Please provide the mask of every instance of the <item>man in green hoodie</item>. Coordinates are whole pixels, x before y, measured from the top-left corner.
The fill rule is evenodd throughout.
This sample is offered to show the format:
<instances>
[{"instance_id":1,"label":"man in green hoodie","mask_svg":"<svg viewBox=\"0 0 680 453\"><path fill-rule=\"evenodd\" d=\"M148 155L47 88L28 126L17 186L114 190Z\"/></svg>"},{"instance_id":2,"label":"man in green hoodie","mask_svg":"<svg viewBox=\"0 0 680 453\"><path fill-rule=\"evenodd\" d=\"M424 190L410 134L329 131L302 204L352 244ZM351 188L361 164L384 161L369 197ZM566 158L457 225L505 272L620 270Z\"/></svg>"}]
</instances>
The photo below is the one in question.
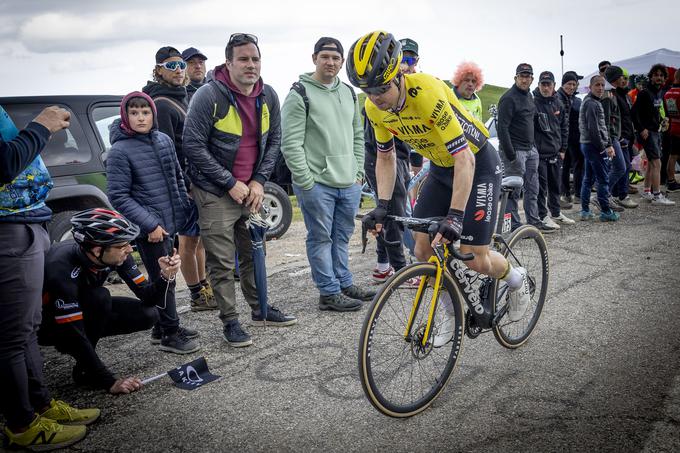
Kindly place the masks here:
<instances>
[{"instance_id":1,"label":"man in green hoodie","mask_svg":"<svg viewBox=\"0 0 680 453\"><path fill-rule=\"evenodd\" d=\"M371 300L376 291L355 286L348 265L348 244L354 230L354 217L359 205L361 190L359 182L363 179L364 144L361 116L352 88L341 82L337 76L344 63L342 44L336 39L323 36L315 45L312 59L316 68L314 72L301 75L296 89L290 91L282 107L282 151L292 176L293 188L302 211L307 230L306 248L314 282L320 293L319 306L320 310L353 311L360 309L363 301Z\"/></svg>"}]
</instances>

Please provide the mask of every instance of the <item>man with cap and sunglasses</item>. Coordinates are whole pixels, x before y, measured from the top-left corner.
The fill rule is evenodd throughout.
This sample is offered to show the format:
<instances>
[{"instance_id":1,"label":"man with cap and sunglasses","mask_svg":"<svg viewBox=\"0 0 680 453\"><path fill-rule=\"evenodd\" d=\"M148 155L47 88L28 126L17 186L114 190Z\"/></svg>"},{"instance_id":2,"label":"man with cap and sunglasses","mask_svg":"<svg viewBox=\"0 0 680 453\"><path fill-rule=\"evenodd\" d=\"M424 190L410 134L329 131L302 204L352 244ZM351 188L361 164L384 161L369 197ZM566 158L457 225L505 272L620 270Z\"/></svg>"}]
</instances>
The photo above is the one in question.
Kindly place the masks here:
<instances>
[{"instance_id":1,"label":"man with cap and sunglasses","mask_svg":"<svg viewBox=\"0 0 680 453\"><path fill-rule=\"evenodd\" d=\"M357 211L361 194L360 182L364 176L364 149L363 130L360 111L352 88L341 82L337 75L344 64L344 50L339 40L329 37L322 37L316 42L312 56L316 71L300 75L298 85L303 87L290 90L282 108L282 152L291 171L294 191L303 214L308 233L306 242L307 254L314 282L320 294L319 309L344 312L359 310L363 301L371 301L376 291L355 285L349 267L349 241L354 230L354 217ZM303 89L307 99L307 106L301 93Z\"/></svg>"},{"instance_id":2,"label":"man with cap and sunglasses","mask_svg":"<svg viewBox=\"0 0 680 453\"><path fill-rule=\"evenodd\" d=\"M225 50L226 61L214 69L207 83L194 94L186 120L183 137L192 185L192 195L198 207L201 239L205 246L208 269L216 300L219 307L225 341L234 348L252 345L252 339L239 323L234 282L235 253L238 249L241 289L251 309L251 318L254 325L289 326L298 322L295 317L285 315L273 306L268 307L266 318L260 311L255 282L251 241L246 222L250 214L261 211L264 194L264 185L274 169L280 149L281 130L278 96L272 87L265 84L260 76L261 56L257 37L251 34L237 33L231 35Z\"/></svg>"},{"instance_id":3,"label":"man with cap and sunglasses","mask_svg":"<svg viewBox=\"0 0 680 453\"><path fill-rule=\"evenodd\" d=\"M529 90L533 79L533 69L531 65L526 63L521 63L516 67L515 84L499 99L498 110L498 122L497 126L501 156L505 169L505 175L511 175L522 176L524 180L524 198L523 202L527 223L532 224L545 233L555 232L558 228L545 224L539 217L537 201L539 189L538 173L539 155L534 143L534 117L536 113L536 108ZM521 224L518 208L520 190L515 190L509 196L506 211L512 213L512 230L518 228Z\"/></svg>"},{"instance_id":4,"label":"man with cap and sunglasses","mask_svg":"<svg viewBox=\"0 0 680 453\"><path fill-rule=\"evenodd\" d=\"M564 105L564 112L568 119L568 139L566 149L561 150L562 163L560 208L567 209L572 208L574 200L572 194L575 193L576 197L580 197L580 190L584 167L584 157L580 150L579 113L581 103L581 99L576 96L576 91L583 76L579 75L574 71L567 71L562 75L561 86L557 91L557 95ZM573 192L570 181L570 175L573 170L574 188Z\"/></svg>"},{"instance_id":5,"label":"man with cap and sunglasses","mask_svg":"<svg viewBox=\"0 0 680 453\"><path fill-rule=\"evenodd\" d=\"M187 74L189 78L189 83L186 87L188 97L190 101L193 95L206 81L206 63L207 57L194 47L189 47L183 51L181 55L183 60L187 63Z\"/></svg>"}]
</instances>

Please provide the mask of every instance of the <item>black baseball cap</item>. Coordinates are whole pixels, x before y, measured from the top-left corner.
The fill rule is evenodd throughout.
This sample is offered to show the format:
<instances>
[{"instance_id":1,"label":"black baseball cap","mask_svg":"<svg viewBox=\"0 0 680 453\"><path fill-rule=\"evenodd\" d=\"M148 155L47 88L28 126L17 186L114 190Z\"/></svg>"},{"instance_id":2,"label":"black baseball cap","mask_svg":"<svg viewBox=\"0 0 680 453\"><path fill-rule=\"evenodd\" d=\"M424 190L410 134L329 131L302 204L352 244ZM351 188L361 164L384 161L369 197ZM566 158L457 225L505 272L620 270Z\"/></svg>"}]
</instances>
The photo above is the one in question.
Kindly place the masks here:
<instances>
[{"instance_id":1,"label":"black baseball cap","mask_svg":"<svg viewBox=\"0 0 680 453\"><path fill-rule=\"evenodd\" d=\"M190 47L186 49L181 53L182 60L187 61L192 58L197 56L198 57L203 60L207 60L207 57L203 54L196 48L192 47Z\"/></svg>"},{"instance_id":2,"label":"black baseball cap","mask_svg":"<svg viewBox=\"0 0 680 453\"><path fill-rule=\"evenodd\" d=\"M573 81L577 82L585 77L580 75L579 75L574 71L568 71L563 74L562 79L562 85L563 85L571 81Z\"/></svg>"},{"instance_id":3,"label":"black baseball cap","mask_svg":"<svg viewBox=\"0 0 680 453\"><path fill-rule=\"evenodd\" d=\"M155 56L156 63L158 64L162 63L169 58L174 57L182 57L181 53L175 48L170 46L160 47Z\"/></svg>"},{"instance_id":4,"label":"black baseball cap","mask_svg":"<svg viewBox=\"0 0 680 453\"><path fill-rule=\"evenodd\" d=\"M329 51L336 51L340 53L344 58L344 52L343 47L339 40L331 37L321 37L316 43L314 47L314 55L315 55L324 50ZM329 44L334 44L335 48L330 46L326 46Z\"/></svg>"},{"instance_id":5,"label":"black baseball cap","mask_svg":"<svg viewBox=\"0 0 680 453\"><path fill-rule=\"evenodd\" d=\"M540 73L539 79L539 83L546 82L550 82L554 83L555 81L554 75L552 72L548 71L544 71Z\"/></svg>"},{"instance_id":6,"label":"black baseball cap","mask_svg":"<svg viewBox=\"0 0 680 453\"><path fill-rule=\"evenodd\" d=\"M522 63L517 66L516 71L516 75L522 74L523 73L527 73L533 76L533 69L531 65L527 63Z\"/></svg>"}]
</instances>

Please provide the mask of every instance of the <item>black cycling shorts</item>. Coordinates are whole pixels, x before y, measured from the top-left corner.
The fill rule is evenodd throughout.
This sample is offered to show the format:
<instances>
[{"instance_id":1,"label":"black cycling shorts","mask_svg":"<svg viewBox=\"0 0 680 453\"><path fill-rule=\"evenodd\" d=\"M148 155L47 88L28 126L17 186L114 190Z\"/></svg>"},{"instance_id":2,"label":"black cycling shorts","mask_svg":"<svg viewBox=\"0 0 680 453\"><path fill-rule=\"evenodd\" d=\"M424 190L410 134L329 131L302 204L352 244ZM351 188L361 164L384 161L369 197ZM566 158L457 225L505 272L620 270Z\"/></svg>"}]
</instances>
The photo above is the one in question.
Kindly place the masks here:
<instances>
[{"instance_id":1,"label":"black cycling shorts","mask_svg":"<svg viewBox=\"0 0 680 453\"><path fill-rule=\"evenodd\" d=\"M465 209L461 239L461 244L476 245L486 245L490 244L497 220L502 174L500 159L498 153L493 146L487 143L475 155L475 171L472 190ZM451 203L454 167L447 168L436 166L431 161L429 174L418 197L412 216L418 218L437 217L443 217L447 215Z\"/></svg>"}]
</instances>

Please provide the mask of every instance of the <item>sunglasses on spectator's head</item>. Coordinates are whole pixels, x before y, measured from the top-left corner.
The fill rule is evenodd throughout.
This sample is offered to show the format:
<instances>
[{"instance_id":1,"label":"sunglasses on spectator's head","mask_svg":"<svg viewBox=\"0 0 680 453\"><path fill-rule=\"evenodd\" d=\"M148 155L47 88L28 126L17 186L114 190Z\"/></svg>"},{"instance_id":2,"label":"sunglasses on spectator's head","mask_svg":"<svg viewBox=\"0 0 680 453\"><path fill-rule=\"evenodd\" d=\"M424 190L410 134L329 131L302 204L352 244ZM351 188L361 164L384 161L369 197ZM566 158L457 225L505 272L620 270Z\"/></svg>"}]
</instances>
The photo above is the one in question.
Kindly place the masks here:
<instances>
[{"instance_id":1,"label":"sunglasses on spectator's head","mask_svg":"<svg viewBox=\"0 0 680 453\"><path fill-rule=\"evenodd\" d=\"M228 45L233 44L244 42L249 42L258 45L258 39L255 35L251 34L243 33L235 33L230 36L229 40Z\"/></svg>"},{"instance_id":2,"label":"sunglasses on spectator's head","mask_svg":"<svg viewBox=\"0 0 680 453\"><path fill-rule=\"evenodd\" d=\"M362 90L365 94L370 95L381 95L386 93L390 88L390 84L388 83L389 84L378 86L379 87L362 88Z\"/></svg>"},{"instance_id":3,"label":"sunglasses on spectator's head","mask_svg":"<svg viewBox=\"0 0 680 453\"><path fill-rule=\"evenodd\" d=\"M185 70L187 66L187 63L183 61L170 61L162 63L156 65L164 68L170 71L175 71L179 68L181 70Z\"/></svg>"},{"instance_id":4,"label":"sunglasses on spectator's head","mask_svg":"<svg viewBox=\"0 0 680 453\"><path fill-rule=\"evenodd\" d=\"M408 56L403 56L402 61L402 63L404 63L408 65L408 66L412 66L416 64L418 60L418 57Z\"/></svg>"}]
</instances>

